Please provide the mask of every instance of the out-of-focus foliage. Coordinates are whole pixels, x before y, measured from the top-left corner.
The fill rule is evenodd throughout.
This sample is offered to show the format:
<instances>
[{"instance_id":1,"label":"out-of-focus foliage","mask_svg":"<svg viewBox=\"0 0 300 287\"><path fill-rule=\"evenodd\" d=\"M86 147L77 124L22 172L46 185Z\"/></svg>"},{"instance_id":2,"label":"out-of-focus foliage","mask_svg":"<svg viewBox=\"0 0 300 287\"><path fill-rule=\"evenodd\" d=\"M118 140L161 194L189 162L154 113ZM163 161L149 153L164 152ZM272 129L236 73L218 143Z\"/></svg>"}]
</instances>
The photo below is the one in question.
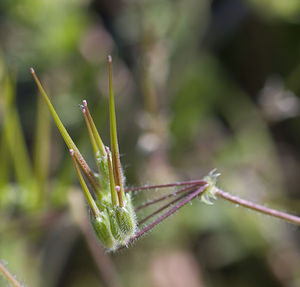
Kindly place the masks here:
<instances>
[{"instance_id":1,"label":"out-of-focus foliage","mask_svg":"<svg viewBox=\"0 0 300 287\"><path fill-rule=\"evenodd\" d=\"M285 20L293 22L298 22L299 24L300 9L300 5L299 1L295 0L279 1L281 0L265 0L261 1L255 0L249 0L250 3L253 4L258 13L261 13L266 16L272 18L281 18Z\"/></svg>"},{"instance_id":2,"label":"out-of-focus foliage","mask_svg":"<svg viewBox=\"0 0 300 287\"><path fill-rule=\"evenodd\" d=\"M164 183L176 180L199 179L216 167L221 174L219 185L228 192L300 215L299 147L300 143L299 99L300 85L300 6L298 0L243 0L185 1L55 0L31 0L15 1L3 0L0 6L0 258L25 286L269 286L300 286L300 268L299 229L270 218L218 201L212 206L203 205L197 199L127 249L115 254L105 255L96 241L89 227L85 204L77 185L71 159L56 128L50 129L52 123L45 105L37 95L37 90L29 72L29 67L34 66L69 132L92 167L96 166L92 159L92 151L78 104L86 98L105 143L109 143L106 55L112 54L114 59L114 79L121 158L129 185ZM135 199L136 204L161 192L144 193ZM0 276L0 286L6 286L4 279Z\"/></svg>"}]
</instances>

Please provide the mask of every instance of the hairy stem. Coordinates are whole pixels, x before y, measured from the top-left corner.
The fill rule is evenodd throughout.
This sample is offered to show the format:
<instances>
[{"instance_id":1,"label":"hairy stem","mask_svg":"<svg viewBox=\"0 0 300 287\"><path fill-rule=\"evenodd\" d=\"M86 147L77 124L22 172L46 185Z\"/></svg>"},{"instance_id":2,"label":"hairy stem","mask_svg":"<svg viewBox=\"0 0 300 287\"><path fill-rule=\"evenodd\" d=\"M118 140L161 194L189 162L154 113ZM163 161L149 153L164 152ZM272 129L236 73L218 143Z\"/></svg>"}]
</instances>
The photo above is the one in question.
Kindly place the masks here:
<instances>
[{"instance_id":1,"label":"hairy stem","mask_svg":"<svg viewBox=\"0 0 300 287\"><path fill-rule=\"evenodd\" d=\"M256 211L274 217L279 218L285 221L300 225L300 217L283 212L266 207L249 201L229 194L219 189L216 189L216 195L226 200L239 205Z\"/></svg>"},{"instance_id":2,"label":"hairy stem","mask_svg":"<svg viewBox=\"0 0 300 287\"><path fill-rule=\"evenodd\" d=\"M174 197L179 194L190 190L195 188L199 185L193 185L186 187L179 190L175 192L170 193L165 195L146 202L135 208L135 210L136 212L144 208L159 202L171 197Z\"/></svg>"},{"instance_id":3,"label":"hairy stem","mask_svg":"<svg viewBox=\"0 0 300 287\"><path fill-rule=\"evenodd\" d=\"M21 285L16 279L8 270L8 268L7 270L1 261L0 262L0 271L3 275L10 283L13 287L22 287L22 283Z\"/></svg>"},{"instance_id":4,"label":"hairy stem","mask_svg":"<svg viewBox=\"0 0 300 287\"><path fill-rule=\"evenodd\" d=\"M207 185L205 185L198 188L198 189L193 192L189 193L185 198L169 210L153 222L146 227L140 231L131 239L129 243L133 242L134 241L143 235L148 231L150 230L162 221L177 211L182 207L195 198L201 194L207 187Z\"/></svg>"},{"instance_id":5,"label":"hairy stem","mask_svg":"<svg viewBox=\"0 0 300 287\"><path fill-rule=\"evenodd\" d=\"M184 194L178 197L159 208L141 220L138 224L140 225L144 223L159 213L173 205L177 202L186 197L187 195L188 194L192 193L192 191L188 192L187 193L187 194Z\"/></svg>"},{"instance_id":6,"label":"hairy stem","mask_svg":"<svg viewBox=\"0 0 300 287\"><path fill-rule=\"evenodd\" d=\"M207 184L207 181L203 180L192 180L188 181L178 182L165 184L155 185L148 185L136 187L127 188L126 187L125 192L131 192L147 190L163 188L173 187L187 185L193 185L191 184L200 185L198 186Z\"/></svg>"},{"instance_id":7,"label":"hairy stem","mask_svg":"<svg viewBox=\"0 0 300 287\"><path fill-rule=\"evenodd\" d=\"M75 157L74 150L71 149L70 152L77 175L80 183L85 195L87 201L91 211L95 218L99 217L100 216L100 212L92 196L89 191L88 187L87 187L83 178L81 174L80 169L77 162Z\"/></svg>"}]
</instances>

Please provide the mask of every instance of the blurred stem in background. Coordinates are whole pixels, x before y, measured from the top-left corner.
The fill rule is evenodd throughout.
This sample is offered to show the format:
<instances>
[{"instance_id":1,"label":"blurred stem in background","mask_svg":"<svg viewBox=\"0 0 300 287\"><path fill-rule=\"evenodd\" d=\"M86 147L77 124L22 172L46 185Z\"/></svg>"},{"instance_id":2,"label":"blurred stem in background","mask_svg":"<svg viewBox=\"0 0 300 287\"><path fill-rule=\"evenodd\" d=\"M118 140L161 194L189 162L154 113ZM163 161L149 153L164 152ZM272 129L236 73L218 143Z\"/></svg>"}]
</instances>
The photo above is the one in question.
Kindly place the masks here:
<instances>
[{"instance_id":1,"label":"blurred stem in background","mask_svg":"<svg viewBox=\"0 0 300 287\"><path fill-rule=\"evenodd\" d=\"M55 272L48 270L52 277L47 279L48 283L45 283L39 275L43 270L42 265L43 256L31 256L26 252L27 246L32 248L36 243L34 238L36 233L43 233L56 226L61 226L65 216L61 209L66 203L66 195L70 187L71 177L66 176L72 166L67 164L62 170L62 180L58 181L55 187L60 193L51 191L52 181L49 175L51 149L50 122L48 109L42 98L38 96L37 113L37 123L35 131L35 143L33 157L33 162L31 162L21 127L15 100L15 85L5 67L1 61L1 70L0 87L3 92L0 103L2 127L1 132L0 191L0 214L5 220L1 221L0 228L1 235L0 244L1 259L5 259L11 264L18 267L20 277L26 276L26 282L31 286L54 286L61 271ZM112 287L121 286L118 282L117 275L109 258L103 252L94 234L85 227L88 223L86 210L77 208L74 216L85 238L101 275L107 286ZM61 260L66 260L70 247L66 248L66 244L73 244L76 233L69 233L64 243L58 244L55 248L60 251ZM51 266L53 260L49 255L46 262ZM83 199L79 198L77 205L83 204ZM16 281L11 283L15 286L20 286ZM3 269L5 274L9 274ZM18 215L14 214L16 210Z\"/></svg>"},{"instance_id":2,"label":"blurred stem in background","mask_svg":"<svg viewBox=\"0 0 300 287\"><path fill-rule=\"evenodd\" d=\"M17 111L15 107L15 85L6 73L3 73L1 83L3 93L2 102L3 124L2 135L3 143L2 150L7 150L10 157L12 159L13 167L16 177L17 184L16 186L20 188L15 196L16 202L20 202L20 206L31 209L36 207L38 203L37 201L38 191L34 183L32 173L32 169L29 158L29 154L28 154ZM12 195L2 194L5 203L5 197L9 198ZM7 169L6 165L2 165L2 170ZM3 174L7 174L7 171L3 171ZM10 180L7 176L6 181ZM6 192L3 188L2 193ZM2 69L5 70L4 66Z\"/></svg>"},{"instance_id":3,"label":"blurred stem in background","mask_svg":"<svg viewBox=\"0 0 300 287\"><path fill-rule=\"evenodd\" d=\"M9 272L7 268L6 269L4 265L0 260L0 272L7 280L13 287L22 287L22 286L13 275Z\"/></svg>"},{"instance_id":4,"label":"blurred stem in background","mask_svg":"<svg viewBox=\"0 0 300 287\"><path fill-rule=\"evenodd\" d=\"M155 28L152 17L152 10L157 9L157 3L152 3L146 1L144 6L140 1L136 1L134 5L138 15L137 19L139 48L139 56L137 57L137 71L141 94L143 101L143 112L141 113L139 122L141 129L141 133L138 140L138 147L147 155L144 160L145 173L141 175L141 181L148 180L153 183L160 183L173 181L177 179L173 169L169 163L168 154L169 129L168 124L169 120L166 107L165 108L166 100L165 94L166 92L166 78L169 64L166 55L165 36L163 33L159 34Z\"/></svg>"}]
</instances>

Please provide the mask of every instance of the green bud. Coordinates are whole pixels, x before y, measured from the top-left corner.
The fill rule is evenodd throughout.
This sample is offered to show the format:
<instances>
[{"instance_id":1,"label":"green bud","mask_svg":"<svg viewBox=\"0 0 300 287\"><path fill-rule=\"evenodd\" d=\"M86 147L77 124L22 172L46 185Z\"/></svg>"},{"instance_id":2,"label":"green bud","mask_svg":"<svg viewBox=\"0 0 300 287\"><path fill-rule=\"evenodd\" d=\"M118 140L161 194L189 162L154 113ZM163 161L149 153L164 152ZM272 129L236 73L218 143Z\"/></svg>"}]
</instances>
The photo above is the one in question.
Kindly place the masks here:
<instances>
[{"instance_id":1,"label":"green bud","mask_svg":"<svg viewBox=\"0 0 300 287\"><path fill-rule=\"evenodd\" d=\"M122 239L122 235L118 222L117 222L115 210L110 210L109 213L109 217L111 232L116 241L121 241Z\"/></svg>"},{"instance_id":2,"label":"green bud","mask_svg":"<svg viewBox=\"0 0 300 287\"><path fill-rule=\"evenodd\" d=\"M91 222L97 236L102 243L107 249L111 249L111 250L115 249L115 244L111 231L110 224L106 216L102 211L101 214L101 215L97 217L91 216Z\"/></svg>"},{"instance_id":3,"label":"green bud","mask_svg":"<svg viewBox=\"0 0 300 287\"><path fill-rule=\"evenodd\" d=\"M110 184L109 181L109 173L107 161L107 157L106 156L102 156L99 152L96 157L96 159L99 169L100 173L99 176L99 180L100 186L101 186L103 191L109 193Z\"/></svg>"},{"instance_id":4,"label":"green bud","mask_svg":"<svg viewBox=\"0 0 300 287\"><path fill-rule=\"evenodd\" d=\"M116 218L121 231L124 236L129 237L133 235L136 229L135 215L132 213L130 209L124 206L125 207L117 207L116 210Z\"/></svg>"},{"instance_id":5,"label":"green bud","mask_svg":"<svg viewBox=\"0 0 300 287\"><path fill-rule=\"evenodd\" d=\"M116 250L119 246L127 245L130 239L134 236L137 229L136 224L135 213L132 204L131 198L129 194L126 194L123 208L119 206L114 206L112 203L110 194L108 194L102 198L101 201L96 201L101 216L92 216L91 219L92 225L94 229L97 236L106 249L112 251Z\"/></svg>"}]
</instances>

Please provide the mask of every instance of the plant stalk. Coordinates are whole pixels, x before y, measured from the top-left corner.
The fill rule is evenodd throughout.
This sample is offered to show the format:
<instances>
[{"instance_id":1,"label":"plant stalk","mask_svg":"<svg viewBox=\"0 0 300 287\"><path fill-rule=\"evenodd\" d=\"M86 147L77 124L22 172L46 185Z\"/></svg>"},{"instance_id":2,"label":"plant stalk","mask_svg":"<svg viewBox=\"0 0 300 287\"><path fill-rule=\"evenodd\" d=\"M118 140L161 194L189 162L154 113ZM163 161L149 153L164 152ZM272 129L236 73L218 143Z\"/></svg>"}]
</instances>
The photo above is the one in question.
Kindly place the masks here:
<instances>
[{"instance_id":1,"label":"plant stalk","mask_svg":"<svg viewBox=\"0 0 300 287\"><path fill-rule=\"evenodd\" d=\"M226 192L225 192L220 189L216 189L216 195L221 198L231 202L255 211L274 217L279 218L285 221L298 225L300 225L300 217L293 215L280 211L263 206L238 197L236 196L231 195Z\"/></svg>"},{"instance_id":2,"label":"plant stalk","mask_svg":"<svg viewBox=\"0 0 300 287\"><path fill-rule=\"evenodd\" d=\"M9 272L7 268L5 268L5 267L1 261L0 262L0 271L3 275L9 282L13 287L23 287L23 285L17 281L15 277Z\"/></svg>"}]
</instances>

